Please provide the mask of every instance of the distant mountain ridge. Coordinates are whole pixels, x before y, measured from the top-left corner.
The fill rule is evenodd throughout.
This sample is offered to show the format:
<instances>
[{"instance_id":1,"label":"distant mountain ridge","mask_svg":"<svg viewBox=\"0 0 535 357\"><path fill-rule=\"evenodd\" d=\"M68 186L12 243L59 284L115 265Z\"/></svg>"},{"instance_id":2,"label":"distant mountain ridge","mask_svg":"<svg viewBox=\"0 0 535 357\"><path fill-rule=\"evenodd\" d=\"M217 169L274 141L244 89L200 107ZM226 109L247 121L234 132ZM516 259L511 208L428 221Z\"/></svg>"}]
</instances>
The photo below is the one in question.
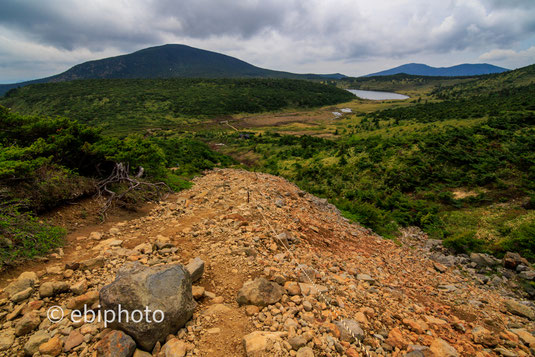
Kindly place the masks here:
<instances>
[{"instance_id":1,"label":"distant mountain ridge","mask_svg":"<svg viewBox=\"0 0 535 357\"><path fill-rule=\"evenodd\" d=\"M365 77L393 75L403 73L411 75L436 76L471 76L489 74L502 73L510 70L505 68L485 63L477 64L464 64L448 67L434 67L423 64L415 63L410 63L390 69L366 75Z\"/></svg>"},{"instance_id":2,"label":"distant mountain ridge","mask_svg":"<svg viewBox=\"0 0 535 357\"><path fill-rule=\"evenodd\" d=\"M255 66L236 58L219 53L200 49L180 44L169 44L165 45L147 48L129 54L90 61L76 65L63 73L49 77L19 83L0 85L0 96L10 89L37 83L60 82L82 79L103 79L164 78L184 77L193 78L279 78L302 79L338 79L346 77L341 74L300 74L266 69Z\"/></svg>"}]
</instances>

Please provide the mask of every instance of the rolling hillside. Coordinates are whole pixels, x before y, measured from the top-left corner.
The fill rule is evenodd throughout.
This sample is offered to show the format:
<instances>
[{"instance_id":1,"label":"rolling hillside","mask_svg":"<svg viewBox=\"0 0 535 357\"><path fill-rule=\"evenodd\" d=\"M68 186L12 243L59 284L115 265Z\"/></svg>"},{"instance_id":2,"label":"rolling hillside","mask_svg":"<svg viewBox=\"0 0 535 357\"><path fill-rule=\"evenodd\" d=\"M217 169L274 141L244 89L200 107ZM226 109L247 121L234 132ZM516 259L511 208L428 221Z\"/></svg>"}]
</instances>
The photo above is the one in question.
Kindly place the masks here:
<instances>
[{"instance_id":1,"label":"rolling hillside","mask_svg":"<svg viewBox=\"0 0 535 357\"><path fill-rule=\"evenodd\" d=\"M379 76L385 76L403 73L412 75L435 76L469 76L489 74L506 72L508 69L484 63L485 64L462 64L450 67L432 67L424 64L414 63L410 63L390 69L367 75L366 77Z\"/></svg>"},{"instance_id":2,"label":"rolling hillside","mask_svg":"<svg viewBox=\"0 0 535 357\"><path fill-rule=\"evenodd\" d=\"M351 93L335 87L309 81L285 79L201 79L174 78L172 79L93 79L32 85L9 92L6 98L0 99L0 104L22 114L41 115L61 115L95 126L105 126L111 132L130 132L149 127L173 127L190 124L202 119L241 113L254 113L278 110L285 108L307 108L334 104L349 101L355 98Z\"/></svg>"},{"instance_id":3,"label":"rolling hillside","mask_svg":"<svg viewBox=\"0 0 535 357\"><path fill-rule=\"evenodd\" d=\"M305 79L323 79L330 78L337 79L346 77L338 73L322 75L308 74L297 74L260 68L233 57L184 45L170 44L166 45L148 48L129 54L86 62L75 66L63 73L49 77L21 83L0 85L0 96L11 89L37 83L60 82L82 79L107 79L118 78L122 79L155 78L282 78Z\"/></svg>"},{"instance_id":4,"label":"rolling hillside","mask_svg":"<svg viewBox=\"0 0 535 357\"><path fill-rule=\"evenodd\" d=\"M477 95L486 95L498 90L511 89L528 86L535 83L535 64L504 73L488 75L453 85L444 85L437 88L433 93L437 98L444 99L450 99L464 97L464 98Z\"/></svg>"}]
</instances>

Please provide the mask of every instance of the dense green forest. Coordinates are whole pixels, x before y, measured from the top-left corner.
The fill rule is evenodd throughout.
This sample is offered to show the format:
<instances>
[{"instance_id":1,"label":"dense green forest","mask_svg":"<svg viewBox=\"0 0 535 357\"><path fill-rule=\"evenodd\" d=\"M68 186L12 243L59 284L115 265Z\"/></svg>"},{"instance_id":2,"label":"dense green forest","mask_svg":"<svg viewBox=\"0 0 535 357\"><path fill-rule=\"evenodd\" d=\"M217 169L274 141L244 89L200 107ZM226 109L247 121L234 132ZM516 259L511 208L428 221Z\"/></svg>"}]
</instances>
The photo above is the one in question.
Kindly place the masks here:
<instances>
[{"instance_id":1,"label":"dense green forest","mask_svg":"<svg viewBox=\"0 0 535 357\"><path fill-rule=\"evenodd\" d=\"M535 84L526 86L509 88L475 96L465 96L458 98L451 98L447 97L441 92L437 92L437 98L445 100L436 103L416 104L418 105L403 108L389 109L379 111L368 114L366 120L377 125L378 121L391 120L397 122L405 120L410 120L423 123L444 121L450 119L461 119L478 118L501 115L503 112L509 115L514 112L522 113L526 111L531 111L535 110Z\"/></svg>"},{"instance_id":2,"label":"dense green forest","mask_svg":"<svg viewBox=\"0 0 535 357\"><path fill-rule=\"evenodd\" d=\"M472 81L475 77L439 77L429 76L411 75L402 73L393 75L383 76L360 77L356 78L352 77L346 77L337 82L340 87L365 90L391 91L393 92L400 91L404 92L419 91L419 92L432 90L438 86L450 86L465 82Z\"/></svg>"},{"instance_id":3,"label":"dense green forest","mask_svg":"<svg viewBox=\"0 0 535 357\"><path fill-rule=\"evenodd\" d=\"M30 115L65 116L93 126L104 127L107 133L122 134L146 128L174 128L198 122L197 120L240 113L255 113L278 110L286 108L307 108L334 104L355 99L352 94L336 87L308 81L283 79L133 79L98 79L33 85L13 90L7 93L0 103L20 113Z\"/></svg>"},{"instance_id":4,"label":"dense green forest","mask_svg":"<svg viewBox=\"0 0 535 357\"><path fill-rule=\"evenodd\" d=\"M535 84L535 65L531 65L504 73L487 75L476 78L466 82L453 85L449 84L443 84L436 86L432 92L434 96L440 99L455 99L471 97L479 95L486 95L496 92Z\"/></svg>"},{"instance_id":5,"label":"dense green forest","mask_svg":"<svg viewBox=\"0 0 535 357\"><path fill-rule=\"evenodd\" d=\"M136 173L141 165L145 171L143 179L149 182L164 182L170 189L179 190L189 186L188 179L204 170L219 165L230 165L234 163L232 159L211 150L206 144L187 136L178 136L173 133L162 132L157 136L143 136L134 133L120 139L103 136L100 131L70 119L58 117L25 116L13 113L5 107L0 106L0 201L0 267L18 258L40 254L60 244L65 232L57 227L52 227L37 220L35 214L82 197L91 196L96 193L96 183L110 174L116 163L122 163L131 168L131 174ZM142 192L125 198L135 205L145 198ZM111 189L120 192L123 188L119 183Z\"/></svg>"}]
</instances>

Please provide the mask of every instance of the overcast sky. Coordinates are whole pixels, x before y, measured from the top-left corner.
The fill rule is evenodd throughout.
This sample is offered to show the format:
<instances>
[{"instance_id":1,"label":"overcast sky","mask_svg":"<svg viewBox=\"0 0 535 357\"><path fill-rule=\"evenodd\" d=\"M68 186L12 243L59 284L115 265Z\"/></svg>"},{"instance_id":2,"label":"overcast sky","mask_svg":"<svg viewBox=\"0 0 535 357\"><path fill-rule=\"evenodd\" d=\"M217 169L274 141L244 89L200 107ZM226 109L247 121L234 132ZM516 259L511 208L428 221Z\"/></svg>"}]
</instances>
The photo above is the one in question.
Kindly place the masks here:
<instances>
[{"instance_id":1,"label":"overcast sky","mask_svg":"<svg viewBox=\"0 0 535 357\"><path fill-rule=\"evenodd\" d=\"M535 63L535 0L261 0L0 0L0 84L38 78L60 73L81 62L132 52L147 47L169 43L179 43L227 54L265 68L302 73L343 73L347 75L362 75L411 62L425 63L434 66L449 66L461 63L485 62L513 69Z\"/></svg>"}]
</instances>

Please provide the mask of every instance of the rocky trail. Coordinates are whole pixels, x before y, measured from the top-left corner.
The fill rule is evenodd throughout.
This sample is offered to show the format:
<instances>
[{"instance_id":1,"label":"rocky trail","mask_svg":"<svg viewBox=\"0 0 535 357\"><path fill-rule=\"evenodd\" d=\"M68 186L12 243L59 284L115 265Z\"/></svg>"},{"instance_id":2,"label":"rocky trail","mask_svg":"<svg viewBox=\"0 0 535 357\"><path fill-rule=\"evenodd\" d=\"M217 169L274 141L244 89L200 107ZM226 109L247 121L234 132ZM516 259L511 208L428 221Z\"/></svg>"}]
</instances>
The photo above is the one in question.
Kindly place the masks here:
<instances>
[{"instance_id":1,"label":"rocky trail","mask_svg":"<svg viewBox=\"0 0 535 357\"><path fill-rule=\"evenodd\" d=\"M535 356L535 314L533 304L514 292L514 281L485 279L476 273L477 263L470 261L464 266L436 249L437 242L428 240L417 232L408 232L399 244L384 239L342 217L335 207L276 176L226 169L211 171L196 179L193 188L173 195L156 205L144 216L103 226L93 231L82 229L70 234L65 249L50 255L47 261L16 268L0 277L0 356L300 356ZM104 326L103 322L71 321L68 317L55 324L47 317L53 306L61 307L65 315L84 306L97 311L118 301L129 307L141 301L148 306L164 306L167 319L160 325L126 327ZM183 320L186 326L174 327L167 327ZM167 336L157 343L155 335Z\"/></svg>"}]
</instances>

